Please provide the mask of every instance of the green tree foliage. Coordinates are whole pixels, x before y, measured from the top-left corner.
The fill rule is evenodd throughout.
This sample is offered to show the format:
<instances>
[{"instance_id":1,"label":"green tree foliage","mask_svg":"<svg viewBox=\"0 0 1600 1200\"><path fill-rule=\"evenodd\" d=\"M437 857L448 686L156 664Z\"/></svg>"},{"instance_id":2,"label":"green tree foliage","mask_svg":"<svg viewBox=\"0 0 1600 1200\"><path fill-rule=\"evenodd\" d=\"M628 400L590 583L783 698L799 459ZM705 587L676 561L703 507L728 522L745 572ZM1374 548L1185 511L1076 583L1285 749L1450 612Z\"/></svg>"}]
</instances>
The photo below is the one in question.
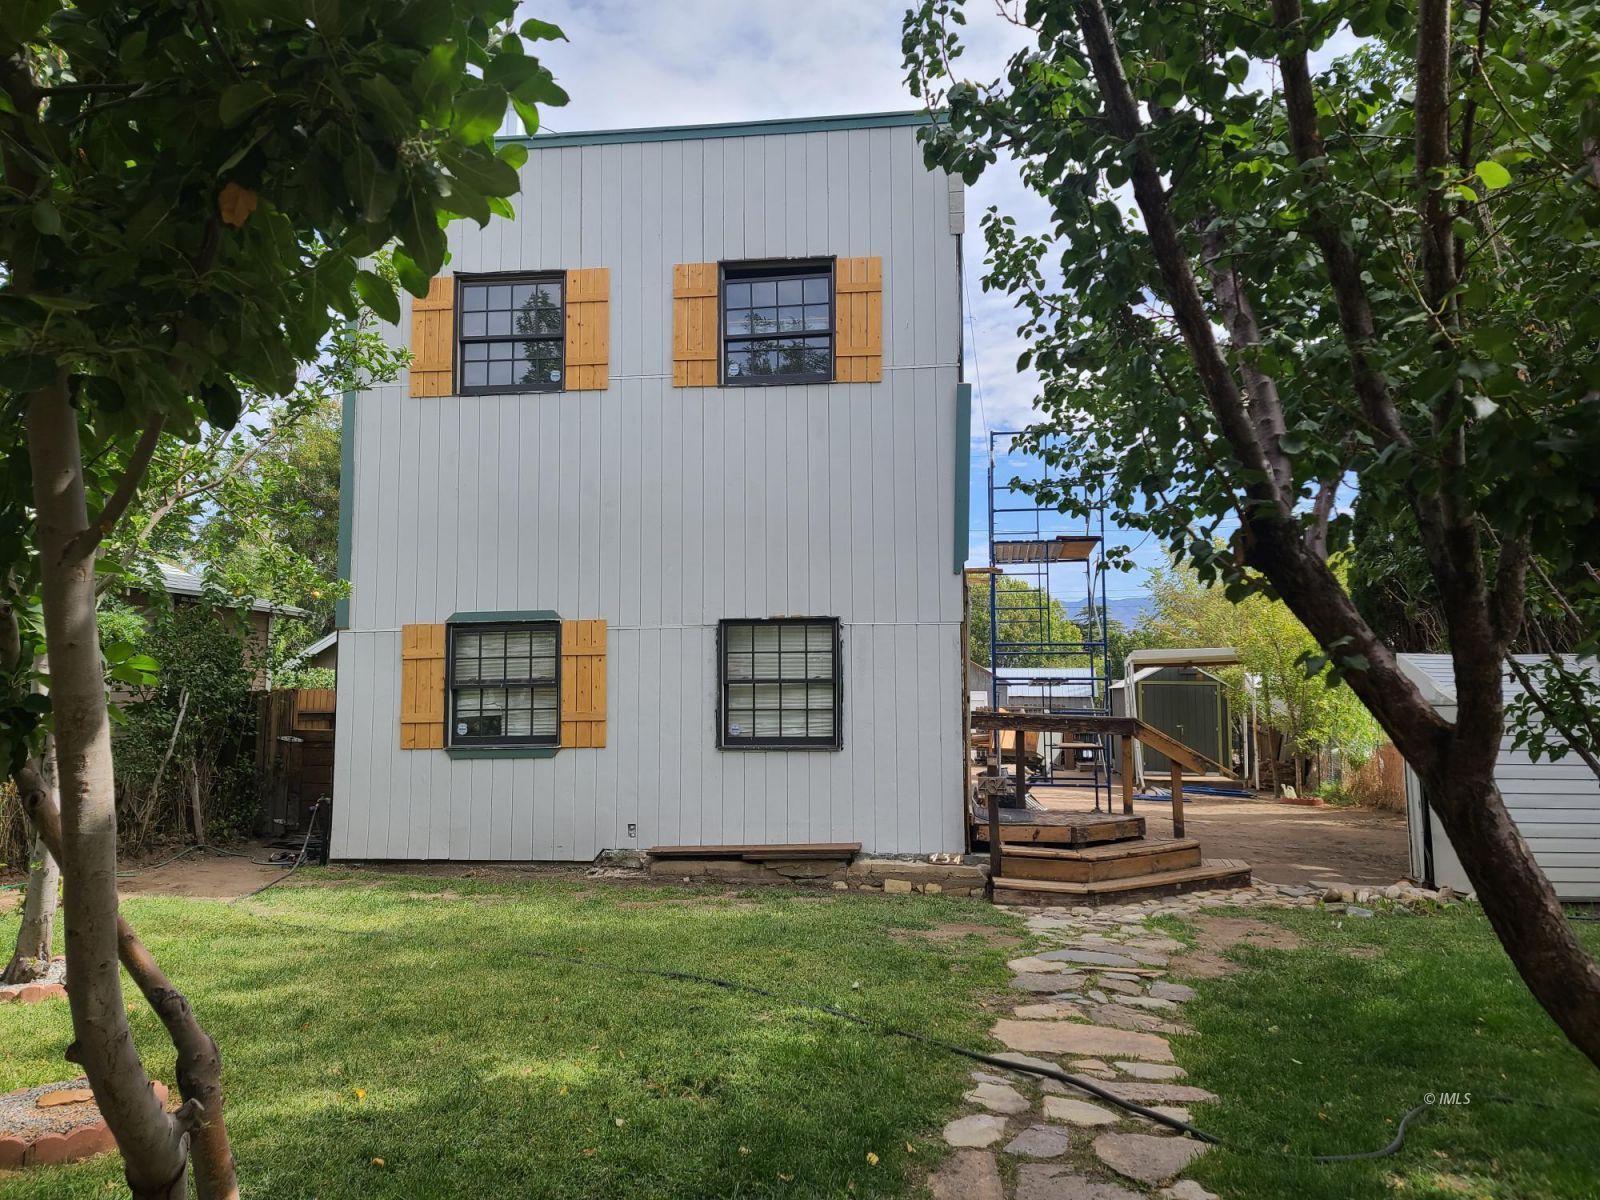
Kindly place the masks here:
<instances>
[{"instance_id":1,"label":"green tree foliage","mask_svg":"<svg viewBox=\"0 0 1600 1200\"><path fill-rule=\"evenodd\" d=\"M209 588L198 600L175 602L156 589L153 606L144 615L120 605L101 615L101 631L108 648L124 642L161 669L124 693L115 751L118 785L118 822L124 848L137 849L155 840L222 841L248 831L255 809L253 741L255 724L252 692L267 648L257 643L248 616L231 597Z\"/></svg>"},{"instance_id":2,"label":"green tree foliage","mask_svg":"<svg viewBox=\"0 0 1600 1200\"><path fill-rule=\"evenodd\" d=\"M238 425L250 394L290 396L338 322L357 319L363 305L387 321L400 319L398 295L370 258L390 243L398 283L420 296L447 260L444 227L455 218L509 217L527 148L494 141L510 105L536 131L539 106L566 98L527 45L562 33L539 19L515 27L516 0L215 0L185 5L162 0L17 0L0 6L0 375L0 555L8 595L41 595L61 796L55 849L63 854L66 948L73 966L74 1059L88 1076L137 1200L186 1196L190 1154L201 1199L238 1195L216 1046L139 940L117 920L114 771L100 651L90 637L97 599L92 559L133 501L164 432L191 443ZM178 1053L183 1109L168 1114L154 1098L126 1021L120 970L125 969L159 1013ZM37 824L57 825L53 802L28 755L37 731L7 721L0 755L24 762L18 787Z\"/></svg>"},{"instance_id":3,"label":"green tree foliage","mask_svg":"<svg viewBox=\"0 0 1600 1200\"><path fill-rule=\"evenodd\" d=\"M996 586L995 604L998 610L1001 641L1017 643L1076 642L1084 636L1060 600L1022 579L1002 575L992 577ZM968 601L969 654L973 662L986 667L990 665L990 589L987 580L981 582L975 578L969 587ZM1033 650L1006 653L1005 668L1069 666L1083 661L1082 654Z\"/></svg>"},{"instance_id":4,"label":"green tree foliage","mask_svg":"<svg viewBox=\"0 0 1600 1200\"><path fill-rule=\"evenodd\" d=\"M1307 672L1305 663L1319 652L1316 641L1283 602L1256 594L1235 605L1219 589L1206 587L1191 569L1176 568L1151 572L1150 592L1154 613L1145 622L1145 633L1157 647L1229 646L1240 652L1240 666L1219 670L1229 689L1234 711L1243 712L1249 699L1244 676L1252 677L1259 720L1280 730L1300 755L1336 750L1355 763L1367 759L1382 740L1382 730L1354 693L1325 664L1320 671Z\"/></svg>"},{"instance_id":5,"label":"green tree foliage","mask_svg":"<svg viewBox=\"0 0 1600 1200\"><path fill-rule=\"evenodd\" d=\"M923 133L927 162L972 180L1005 153L1051 213L1045 233L1030 234L996 211L986 214L987 287L1009 294L1022 312L1020 369L1038 369L1043 423L1032 439L1047 462L1105 479L1111 519L1160 538L1174 558L1239 601L1253 593L1281 596L1318 641L1319 655L1356 691L1418 774L1507 951L1554 1021L1600 1065L1600 972L1575 937L1496 786L1494 766L1504 727L1503 658L1522 630L1528 575L1543 572L1568 600L1600 590L1600 304L1600 9L1589 3L1415 3L1033 0L998 7L1030 35L997 79L963 77L963 0L920 0L905 17L903 44L912 91L950 115ZM1353 491L1383 528L1414 521L1452 656L1458 703L1449 715L1434 709L1354 603L1332 564L1353 533L1345 498ZM1329 56L1330 39L1352 35L1355 52ZM1579 649L1600 645L1600 626L1588 625Z\"/></svg>"}]
</instances>

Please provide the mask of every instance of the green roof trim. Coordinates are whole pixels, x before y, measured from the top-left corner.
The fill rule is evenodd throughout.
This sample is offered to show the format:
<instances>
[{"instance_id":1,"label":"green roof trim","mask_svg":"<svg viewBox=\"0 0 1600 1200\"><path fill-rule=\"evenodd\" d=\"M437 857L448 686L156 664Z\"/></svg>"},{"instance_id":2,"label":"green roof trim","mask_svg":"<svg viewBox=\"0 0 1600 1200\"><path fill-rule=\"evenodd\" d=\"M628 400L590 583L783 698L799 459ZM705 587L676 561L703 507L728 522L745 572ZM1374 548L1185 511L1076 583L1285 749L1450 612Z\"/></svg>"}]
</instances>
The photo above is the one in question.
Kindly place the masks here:
<instances>
[{"instance_id":1,"label":"green roof trim","mask_svg":"<svg viewBox=\"0 0 1600 1200\"><path fill-rule=\"evenodd\" d=\"M798 118L784 118L732 123L717 123L586 131L497 137L499 144L521 144L532 150L610 144L643 143L810 133L929 125L945 120L943 112L931 115L926 109L909 111Z\"/></svg>"},{"instance_id":2,"label":"green roof trim","mask_svg":"<svg viewBox=\"0 0 1600 1200\"><path fill-rule=\"evenodd\" d=\"M449 758L462 760L485 759L550 759L556 756L561 747L546 745L530 745L528 746L494 747L448 747L445 752Z\"/></svg>"},{"instance_id":3,"label":"green roof trim","mask_svg":"<svg viewBox=\"0 0 1600 1200\"><path fill-rule=\"evenodd\" d=\"M972 413L972 384L965 382L956 384L954 479L955 498L953 524L953 571L958 574L963 573L969 550L971 417Z\"/></svg>"},{"instance_id":4,"label":"green roof trim","mask_svg":"<svg viewBox=\"0 0 1600 1200\"><path fill-rule=\"evenodd\" d=\"M456 612L451 614L447 620L448 624L477 623L533 622L559 621L562 617L553 610L501 610Z\"/></svg>"},{"instance_id":5,"label":"green roof trim","mask_svg":"<svg viewBox=\"0 0 1600 1200\"><path fill-rule=\"evenodd\" d=\"M351 581L353 550L353 521L355 465L355 416L356 394L351 390L342 394L340 441L340 470L337 563L338 581L347 584ZM335 629L350 629L350 600L347 594L335 600Z\"/></svg>"}]
</instances>

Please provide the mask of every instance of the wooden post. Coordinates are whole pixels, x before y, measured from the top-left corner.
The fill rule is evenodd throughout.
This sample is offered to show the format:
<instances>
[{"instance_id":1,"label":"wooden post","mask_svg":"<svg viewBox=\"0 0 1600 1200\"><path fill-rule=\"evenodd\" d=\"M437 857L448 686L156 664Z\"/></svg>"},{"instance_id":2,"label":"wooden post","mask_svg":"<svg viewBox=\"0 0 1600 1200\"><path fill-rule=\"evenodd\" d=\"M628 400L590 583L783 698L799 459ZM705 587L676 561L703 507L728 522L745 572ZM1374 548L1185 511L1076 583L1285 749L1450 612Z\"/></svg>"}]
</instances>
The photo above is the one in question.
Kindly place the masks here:
<instances>
[{"instance_id":1,"label":"wooden post","mask_svg":"<svg viewBox=\"0 0 1600 1200\"><path fill-rule=\"evenodd\" d=\"M1133 739L1131 735L1124 734L1120 737L1119 756L1119 767L1121 775L1123 810L1124 815L1132 815L1134 811L1134 768Z\"/></svg>"},{"instance_id":2,"label":"wooden post","mask_svg":"<svg viewBox=\"0 0 1600 1200\"><path fill-rule=\"evenodd\" d=\"M1015 785L1016 801L1015 808L1025 809L1027 793L1025 742L1025 731L1019 726L1015 732L1015 766L1016 776Z\"/></svg>"},{"instance_id":3,"label":"wooden post","mask_svg":"<svg viewBox=\"0 0 1600 1200\"><path fill-rule=\"evenodd\" d=\"M1002 845L998 795L997 790L991 789L987 795L988 805L988 832L990 867L989 876L986 887L989 898L993 900L995 881L1002 876Z\"/></svg>"},{"instance_id":4,"label":"wooden post","mask_svg":"<svg viewBox=\"0 0 1600 1200\"><path fill-rule=\"evenodd\" d=\"M1178 839L1184 836L1183 788L1182 769L1174 760L1171 765L1171 791L1173 836Z\"/></svg>"}]
</instances>

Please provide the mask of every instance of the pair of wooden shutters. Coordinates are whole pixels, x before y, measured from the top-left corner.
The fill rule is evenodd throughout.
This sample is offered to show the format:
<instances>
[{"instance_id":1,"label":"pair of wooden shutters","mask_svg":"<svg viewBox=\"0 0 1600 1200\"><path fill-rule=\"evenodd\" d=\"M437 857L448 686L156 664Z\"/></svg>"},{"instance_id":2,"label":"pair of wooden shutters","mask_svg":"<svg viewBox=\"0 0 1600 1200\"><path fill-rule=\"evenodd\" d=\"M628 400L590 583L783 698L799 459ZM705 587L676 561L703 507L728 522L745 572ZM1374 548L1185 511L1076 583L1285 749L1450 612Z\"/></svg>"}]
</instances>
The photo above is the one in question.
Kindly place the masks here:
<instances>
[{"instance_id":1,"label":"pair of wooden shutters","mask_svg":"<svg viewBox=\"0 0 1600 1200\"><path fill-rule=\"evenodd\" d=\"M602 619L590 620L565 620L561 621L560 704L560 748L600 748L606 745L607 701L607 622ZM402 750L443 749L447 710L446 667L447 641L445 624L410 624L402 626L400 744Z\"/></svg>"},{"instance_id":2,"label":"pair of wooden shutters","mask_svg":"<svg viewBox=\"0 0 1600 1200\"><path fill-rule=\"evenodd\" d=\"M569 270L565 274L565 391L603 390L608 386L609 344L609 268ZM455 276L437 276L431 282L428 295L413 300L411 346L410 395L421 397L455 395Z\"/></svg>"},{"instance_id":3,"label":"pair of wooden shutters","mask_svg":"<svg viewBox=\"0 0 1600 1200\"><path fill-rule=\"evenodd\" d=\"M877 256L836 259L834 281L835 319L835 380L839 382L876 382L882 379L882 258ZM673 320L673 387L716 387L720 379L719 272L717 263L679 264L674 268Z\"/></svg>"}]
</instances>

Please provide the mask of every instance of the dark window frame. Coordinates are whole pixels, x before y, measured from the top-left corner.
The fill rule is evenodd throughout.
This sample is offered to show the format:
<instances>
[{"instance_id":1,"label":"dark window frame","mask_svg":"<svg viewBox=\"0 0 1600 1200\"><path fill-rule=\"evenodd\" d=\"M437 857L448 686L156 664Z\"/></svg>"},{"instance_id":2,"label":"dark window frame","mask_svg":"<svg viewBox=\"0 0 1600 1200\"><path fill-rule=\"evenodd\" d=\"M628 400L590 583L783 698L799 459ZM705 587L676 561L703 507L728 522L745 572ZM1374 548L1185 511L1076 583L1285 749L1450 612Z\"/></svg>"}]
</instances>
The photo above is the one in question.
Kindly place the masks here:
<instances>
[{"instance_id":1,"label":"dark window frame","mask_svg":"<svg viewBox=\"0 0 1600 1200\"><path fill-rule=\"evenodd\" d=\"M454 359L459 395L497 395L564 391L567 385L566 334L568 296L565 271L520 271L457 275L454 302ZM463 332L465 289L470 286L514 285L517 284L555 285L561 295L559 328L555 334L523 334L468 335ZM467 365L465 351L467 345L527 341L556 343L562 379L554 382L470 385L465 382Z\"/></svg>"},{"instance_id":2,"label":"dark window frame","mask_svg":"<svg viewBox=\"0 0 1600 1200\"><path fill-rule=\"evenodd\" d=\"M836 257L760 260L738 260L719 262L717 300L718 340L718 378L722 387L788 386L835 382L837 367L837 334ZM827 368L825 372L775 375L728 375L729 344L747 344L776 338L824 336L814 332L729 335L727 328L727 288L730 283L780 280L797 277L824 278L827 283L828 320L825 335L828 341Z\"/></svg>"},{"instance_id":3,"label":"dark window frame","mask_svg":"<svg viewBox=\"0 0 1600 1200\"><path fill-rule=\"evenodd\" d=\"M451 622L446 625L446 747L479 748L541 746L559 747L562 692L561 667L561 620L527 620L523 621L469 622ZM456 730L457 691L461 689L496 688L504 689L553 687L555 692L556 730L550 735L457 735ZM459 633L521 632L522 631L547 631L554 634L553 672L549 678L474 680L459 683L456 678L456 640Z\"/></svg>"},{"instance_id":4,"label":"dark window frame","mask_svg":"<svg viewBox=\"0 0 1600 1200\"><path fill-rule=\"evenodd\" d=\"M726 618L719 621L717 629L716 666L718 683L717 726L717 747L723 750L759 750L782 749L838 751L843 749L843 680L842 625L840 617L812 617L754 618ZM730 681L728 674L728 629L733 626L782 626L786 625L807 627L822 625L829 626L831 637L833 705L833 734L829 737L803 736L757 737L731 734L729 727L730 715L729 696L731 683L804 683L820 682L795 678L761 679Z\"/></svg>"}]
</instances>

